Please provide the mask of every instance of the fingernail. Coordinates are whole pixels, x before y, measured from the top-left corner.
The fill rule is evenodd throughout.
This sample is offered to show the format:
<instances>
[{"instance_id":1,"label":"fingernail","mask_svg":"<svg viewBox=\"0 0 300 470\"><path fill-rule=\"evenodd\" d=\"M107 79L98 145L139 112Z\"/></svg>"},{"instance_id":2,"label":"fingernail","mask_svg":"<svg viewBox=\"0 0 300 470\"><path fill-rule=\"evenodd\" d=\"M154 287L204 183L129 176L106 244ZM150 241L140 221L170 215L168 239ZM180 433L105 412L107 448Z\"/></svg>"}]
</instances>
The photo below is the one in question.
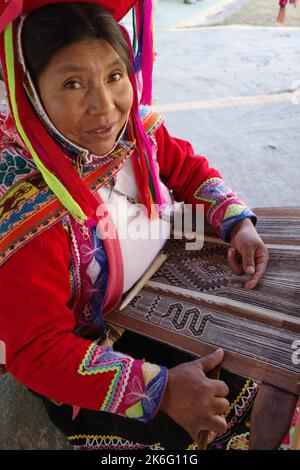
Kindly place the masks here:
<instances>
[{"instance_id":1,"label":"fingernail","mask_svg":"<svg viewBox=\"0 0 300 470\"><path fill-rule=\"evenodd\" d=\"M253 275L255 272L255 268L252 266L248 266L246 270L246 273L250 275Z\"/></svg>"},{"instance_id":2,"label":"fingernail","mask_svg":"<svg viewBox=\"0 0 300 470\"><path fill-rule=\"evenodd\" d=\"M215 350L208 354L211 356L220 354L219 353L220 349L216 349L218 350Z\"/></svg>"}]
</instances>

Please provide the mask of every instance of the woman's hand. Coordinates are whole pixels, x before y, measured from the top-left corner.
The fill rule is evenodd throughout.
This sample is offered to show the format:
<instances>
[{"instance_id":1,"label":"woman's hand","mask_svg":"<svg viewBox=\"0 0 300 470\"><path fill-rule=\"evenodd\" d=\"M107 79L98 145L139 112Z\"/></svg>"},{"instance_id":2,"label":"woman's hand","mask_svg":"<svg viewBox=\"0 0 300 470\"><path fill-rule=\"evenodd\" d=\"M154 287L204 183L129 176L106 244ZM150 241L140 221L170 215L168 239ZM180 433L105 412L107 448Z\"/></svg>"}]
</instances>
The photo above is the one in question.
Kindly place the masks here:
<instances>
[{"instance_id":1,"label":"woman's hand","mask_svg":"<svg viewBox=\"0 0 300 470\"><path fill-rule=\"evenodd\" d=\"M253 289L260 281L266 269L269 259L268 251L264 243L258 234L250 219L247 218L237 223L231 231L230 233L232 250L231 248L228 252L228 262L229 266L234 273L238 275L245 273L251 275L250 279L245 284L245 289Z\"/></svg>"},{"instance_id":2,"label":"woman's hand","mask_svg":"<svg viewBox=\"0 0 300 470\"><path fill-rule=\"evenodd\" d=\"M229 392L227 385L222 381L209 379L206 374L217 366L223 361L224 353L223 349L218 349L213 353L201 359L179 365L169 370L169 377L165 393L160 408L160 410L166 413L176 422L187 431L195 442L197 442L199 433L204 430L212 431L218 433L224 433L227 429L227 424L224 415L229 405L228 400L224 398Z\"/></svg>"}]
</instances>

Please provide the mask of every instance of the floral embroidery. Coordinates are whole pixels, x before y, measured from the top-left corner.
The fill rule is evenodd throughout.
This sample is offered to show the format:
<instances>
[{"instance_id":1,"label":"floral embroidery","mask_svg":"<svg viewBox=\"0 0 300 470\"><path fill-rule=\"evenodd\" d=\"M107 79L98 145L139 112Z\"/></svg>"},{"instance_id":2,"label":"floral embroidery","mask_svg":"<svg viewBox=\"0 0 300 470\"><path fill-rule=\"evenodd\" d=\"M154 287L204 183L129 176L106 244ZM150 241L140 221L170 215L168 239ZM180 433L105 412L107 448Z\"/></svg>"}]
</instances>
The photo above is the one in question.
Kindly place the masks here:
<instances>
[{"instance_id":1,"label":"floral embroidery","mask_svg":"<svg viewBox=\"0 0 300 470\"><path fill-rule=\"evenodd\" d=\"M136 375L132 381L129 387L131 391L127 394L126 403L132 403L138 401L140 402L140 406L142 409L143 414L139 419L144 422L147 422L151 418L158 406L161 400L165 386L166 380L166 369L162 368L160 373L146 386L145 390L141 381ZM130 418L130 412L127 408L126 415Z\"/></svg>"},{"instance_id":2,"label":"floral embroidery","mask_svg":"<svg viewBox=\"0 0 300 470\"><path fill-rule=\"evenodd\" d=\"M226 450L231 450L229 449L236 450L249 450L249 432L235 436L228 442Z\"/></svg>"},{"instance_id":3,"label":"floral embroidery","mask_svg":"<svg viewBox=\"0 0 300 470\"><path fill-rule=\"evenodd\" d=\"M83 261L88 264L89 263L93 260L92 259L96 253L100 253L103 258L105 256L104 249L104 247L102 246L94 247L90 244L84 243L80 246L80 251Z\"/></svg>"}]
</instances>

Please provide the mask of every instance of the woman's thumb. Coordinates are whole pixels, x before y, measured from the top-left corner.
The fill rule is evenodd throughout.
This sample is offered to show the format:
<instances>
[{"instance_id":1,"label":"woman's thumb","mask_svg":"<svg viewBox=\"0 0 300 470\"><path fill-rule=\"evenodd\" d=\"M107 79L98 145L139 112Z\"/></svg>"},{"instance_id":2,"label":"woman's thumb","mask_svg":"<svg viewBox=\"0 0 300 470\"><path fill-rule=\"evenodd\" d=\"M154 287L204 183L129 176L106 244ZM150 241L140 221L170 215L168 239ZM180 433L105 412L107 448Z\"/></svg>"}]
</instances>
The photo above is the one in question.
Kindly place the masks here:
<instances>
[{"instance_id":1,"label":"woman's thumb","mask_svg":"<svg viewBox=\"0 0 300 470\"><path fill-rule=\"evenodd\" d=\"M247 273L249 275L253 275L255 272L255 253L253 248L251 247L249 247L243 254L243 266L245 273Z\"/></svg>"},{"instance_id":2,"label":"woman's thumb","mask_svg":"<svg viewBox=\"0 0 300 470\"><path fill-rule=\"evenodd\" d=\"M200 359L201 367L202 365L202 370L206 373L210 371L216 367L217 366L221 364L224 358L224 350L220 348L221 349L218 349L212 353Z\"/></svg>"}]
</instances>

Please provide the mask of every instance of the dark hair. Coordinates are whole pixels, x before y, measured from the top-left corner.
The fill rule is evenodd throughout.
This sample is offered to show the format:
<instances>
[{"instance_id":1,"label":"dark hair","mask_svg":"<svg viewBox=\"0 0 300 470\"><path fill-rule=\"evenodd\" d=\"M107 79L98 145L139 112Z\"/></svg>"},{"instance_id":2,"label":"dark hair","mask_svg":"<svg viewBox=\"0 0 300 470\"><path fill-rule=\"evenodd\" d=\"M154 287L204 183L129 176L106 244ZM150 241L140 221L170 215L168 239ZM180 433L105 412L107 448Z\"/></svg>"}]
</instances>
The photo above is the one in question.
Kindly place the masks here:
<instances>
[{"instance_id":1,"label":"dark hair","mask_svg":"<svg viewBox=\"0 0 300 470\"><path fill-rule=\"evenodd\" d=\"M41 75L47 65L53 56L62 48L85 39L104 39L114 48L124 62L129 74L131 70L130 54L127 42L119 26L111 14L102 8L95 4L89 3L79 3L60 3L48 5L33 11L29 14L24 23L22 38L22 43L26 65L36 86Z\"/></svg>"}]
</instances>

